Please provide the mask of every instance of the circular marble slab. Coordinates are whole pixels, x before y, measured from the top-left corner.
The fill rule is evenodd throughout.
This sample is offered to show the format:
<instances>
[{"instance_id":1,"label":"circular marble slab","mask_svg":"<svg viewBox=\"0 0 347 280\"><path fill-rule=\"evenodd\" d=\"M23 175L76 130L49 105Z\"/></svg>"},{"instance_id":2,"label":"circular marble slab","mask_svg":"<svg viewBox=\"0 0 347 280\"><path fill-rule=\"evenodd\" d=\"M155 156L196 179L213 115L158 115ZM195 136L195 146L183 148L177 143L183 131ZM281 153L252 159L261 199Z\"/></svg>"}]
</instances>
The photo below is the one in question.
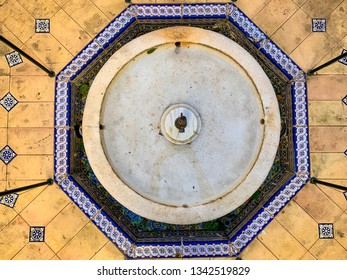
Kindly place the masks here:
<instances>
[{"instance_id":1,"label":"circular marble slab","mask_svg":"<svg viewBox=\"0 0 347 280\"><path fill-rule=\"evenodd\" d=\"M152 32L135 39L116 52L106 63L96 77L89 91L83 118L83 140L90 164L99 180L112 196L129 209L142 216L157 221L176 224L191 224L211 220L227 214L245 202L259 187L266 177L272 165L278 147L280 132L280 118L278 104L272 85L260 66L250 54L236 43L217 33L193 27L171 27Z\"/></svg>"}]
</instances>

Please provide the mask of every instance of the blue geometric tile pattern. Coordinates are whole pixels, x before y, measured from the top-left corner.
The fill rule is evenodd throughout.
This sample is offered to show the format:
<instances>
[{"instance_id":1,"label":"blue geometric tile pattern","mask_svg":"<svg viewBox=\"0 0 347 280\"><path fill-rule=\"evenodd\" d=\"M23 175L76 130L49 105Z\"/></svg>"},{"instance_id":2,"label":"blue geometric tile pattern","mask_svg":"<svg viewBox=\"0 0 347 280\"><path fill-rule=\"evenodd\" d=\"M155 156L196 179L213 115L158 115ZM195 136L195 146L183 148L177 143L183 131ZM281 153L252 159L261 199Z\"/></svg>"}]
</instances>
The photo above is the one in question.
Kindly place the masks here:
<instances>
[{"instance_id":1,"label":"blue geometric tile pattern","mask_svg":"<svg viewBox=\"0 0 347 280\"><path fill-rule=\"evenodd\" d=\"M342 64L347 65L347 57L345 57L341 59L338 61ZM343 49L341 53L342 54L346 53L347 51L346 49Z\"/></svg>"},{"instance_id":2,"label":"blue geometric tile pattern","mask_svg":"<svg viewBox=\"0 0 347 280\"><path fill-rule=\"evenodd\" d=\"M18 52L14 51L5 55L7 62L9 66L9 67L13 67L14 66L22 63L23 61L20 54Z\"/></svg>"},{"instance_id":3,"label":"blue geometric tile pattern","mask_svg":"<svg viewBox=\"0 0 347 280\"><path fill-rule=\"evenodd\" d=\"M321 223L318 225L319 231L319 238L322 239L330 239L334 238L334 234L333 225L332 223Z\"/></svg>"},{"instance_id":4,"label":"blue geometric tile pattern","mask_svg":"<svg viewBox=\"0 0 347 280\"><path fill-rule=\"evenodd\" d=\"M35 226L34 227L30 227L29 238L29 242L44 242L45 236L45 227Z\"/></svg>"},{"instance_id":5,"label":"blue geometric tile pattern","mask_svg":"<svg viewBox=\"0 0 347 280\"><path fill-rule=\"evenodd\" d=\"M7 93L5 96L0 99L0 103L8 112L12 110L18 103L17 99L10 93Z\"/></svg>"},{"instance_id":6,"label":"blue geometric tile pattern","mask_svg":"<svg viewBox=\"0 0 347 280\"><path fill-rule=\"evenodd\" d=\"M55 181L71 198L75 203L128 258L145 258L160 257L173 258L178 256L182 257L237 256L283 208L308 181L310 177L308 131L307 100L306 77L304 72L264 33L239 9L233 4L212 4L131 4L89 43L56 77L55 118L55 150L54 155ZM92 63L95 58L103 53L136 19L171 21L177 20L177 24L184 19L193 20L200 19L227 20L248 38L250 44L256 48L282 72L291 82L292 118L291 123L293 127L292 137L294 146L293 175L283 183L279 189L254 215L249 221L245 224L228 240L199 240L175 242L158 241L139 244L118 224L114 221L73 177L70 172L70 121L71 81Z\"/></svg>"},{"instance_id":7,"label":"blue geometric tile pattern","mask_svg":"<svg viewBox=\"0 0 347 280\"><path fill-rule=\"evenodd\" d=\"M313 18L312 21L312 32L326 32L326 19L324 18Z\"/></svg>"},{"instance_id":8,"label":"blue geometric tile pattern","mask_svg":"<svg viewBox=\"0 0 347 280\"><path fill-rule=\"evenodd\" d=\"M0 198L0 204L2 204L8 207L12 208L14 207L16 202L19 195L15 193L11 194L9 194L5 196L1 197Z\"/></svg>"},{"instance_id":9,"label":"blue geometric tile pattern","mask_svg":"<svg viewBox=\"0 0 347 280\"><path fill-rule=\"evenodd\" d=\"M50 31L50 19L35 19L35 32L38 33L49 33Z\"/></svg>"},{"instance_id":10,"label":"blue geometric tile pattern","mask_svg":"<svg viewBox=\"0 0 347 280\"><path fill-rule=\"evenodd\" d=\"M0 151L0 160L1 160L7 165L15 158L17 154L7 145L1 150Z\"/></svg>"}]
</instances>

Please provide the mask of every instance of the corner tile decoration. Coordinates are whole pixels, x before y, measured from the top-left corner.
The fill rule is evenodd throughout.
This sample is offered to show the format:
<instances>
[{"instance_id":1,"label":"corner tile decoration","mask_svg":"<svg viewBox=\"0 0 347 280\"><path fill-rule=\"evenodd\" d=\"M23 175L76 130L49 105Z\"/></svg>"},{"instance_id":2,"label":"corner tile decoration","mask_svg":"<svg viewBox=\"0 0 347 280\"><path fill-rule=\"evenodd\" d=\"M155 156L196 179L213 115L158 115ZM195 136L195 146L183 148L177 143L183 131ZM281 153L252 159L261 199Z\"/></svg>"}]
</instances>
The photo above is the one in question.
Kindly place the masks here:
<instances>
[{"instance_id":1,"label":"corner tile decoration","mask_svg":"<svg viewBox=\"0 0 347 280\"><path fill-rule=\"evenodd\" d=\"M347 104L347 94L342 100L342 101L346 106Z\"/></svg>"},{"instance_id":2,"label":"corner tile decoration","mask_svg":"<svg viewBox=\"0 0 347 280\"><path fill-rule=\"evenodd\" d=\"M326 32L326 19L324 18L313 18L312 21L312 32Z\"/></svg>"},{"instance_id":3,"label":"corner tile decoration","mask_svg":"<svg viewBox=\"0 0 347 280\"><path fill-rule=\"evenodd\" d=\"M19 195L15 193L11 194L9 194L2 197L0 197L0 204L2 204L8 207L12 208L14 207L18 197L19 197Z\"/></svg>"},{"instance_id":4,"label":"corner tile decoration","mask_svg":"<svg viewBox=\"0 0 347 280\"><path fill-rule=\"evenodd\" d=\"M54 179L60 187L70 198L117 247L129 258L139 258L216 257L237 256L258 235L309 180L310 176L310 164L309 155L306 75L292 59L286 54L239 9L232 3L211 3L207 4L131 4L113 20L83 49L56 75L55 115ZM282 118L282 128L281 139L277 154L268 176L251 199L232 212L216 220L192 225L177 225L167 224L147 219L132 212L116 201L98 181L90 166L83 145L83 138L78 138L70 127L81 122L88 91L93 79L106 61L123 45L142 34L178 24L204 28L218 32L234 40L257 58L274 87L278 100ZM74 108L72 115L71 104L81 104ZM223 28L223 24L227 24L227 28Z\"/></svg>"},{"instance_id":5,"label":"corner tile decoration","mask_svg":"<svg viewBox=\"0 0 347 280\"><path fill-rule=\"evenodd\" d=\"M2 161L7 165L15 158L17 154L7 145L2 149L0 151L0 160Z\"/></svg>"},{"instance_id":6,"label":"corner tile decoration","mask_svg":"<svg viewBox=\"0 0 347 280\"><path fill-rule=\"evenodd\" d=\"M29 242L44 242L45 234L45 227L41 227L35 226L34 227L30 227L29 238Z\"/></svg>"},{"instance_id":7,"label":"corner tile decoration","mask_svg":"<svg viewBox=\"0 0 347 280\"><path fill-rule=\"evenodd\" d=\"M319 229L319 238L322 239L330 239L334 238L333 225L332 223L322 223L318 225Z\"/></svg>"},{"instance_id":8,"label":"corner tile decoration","mask_svg":"<svg viewBox=\"0 0 347 280\"><path fill-rule=\"evenodd\" d=\"M22 63L23 61L20 54L18 52L14 51L5 55L7 62L10 68L11 67L12 67Z\"/></svg>"},{"instance_id":9,"label":"corner tile decoration","mask_svg":"<svg viewBox=\"0 0 347 280\"><path fill-rule=\"evenodd\" d=\"M347 57L345 57L339 60L337 61L340 62L342 64L347 65ZM341 53L342 54L346 53L347 51L346 49L343 49Z\"/></svg>"},{"instance_id":10,"label":"corner tile decoration","mask_svg":"<svg viewBox=\"0 0 347 280\"><path fill-rule=\"evenodd\" d=\"M18 103L17 99L10 93L8 93L0 99L0 103L8 112L12 110Z\"/></svg>"},{"instance_id":11,"label":"corner tile decoration","mask_svg":"<svg viewBox=\"0 0 347 280\"><path fill-rule=\"evenodd\" d=\"M38 33L49 33L50 31L50 19L35 19L35 32Z\"/></svg>"}]
</instances>

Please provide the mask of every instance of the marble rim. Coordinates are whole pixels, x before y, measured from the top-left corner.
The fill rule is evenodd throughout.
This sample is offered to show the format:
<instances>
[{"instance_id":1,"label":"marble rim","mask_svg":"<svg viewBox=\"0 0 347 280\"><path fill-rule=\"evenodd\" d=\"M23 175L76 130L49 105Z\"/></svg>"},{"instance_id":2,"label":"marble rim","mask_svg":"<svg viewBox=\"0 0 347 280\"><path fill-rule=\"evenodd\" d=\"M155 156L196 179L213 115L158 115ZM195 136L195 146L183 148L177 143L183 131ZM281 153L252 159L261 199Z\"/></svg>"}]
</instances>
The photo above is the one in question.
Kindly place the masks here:
<instances>
[{"instance_id":1,"label":"marble rim","mask_svg":"<svg viewBox=\"0 0 347 280\"><path fill-rule=\"evenodd\" d=\"M135 39L117 51L105 64L95 78L89 92L84 111L82 125L84 145L91 166L98 179L108 192L124 206L132 211L149 219L174 224L191 224L213 220L231 212L249 198L259 187L265 179L273 163L278 147L280 136L280 116L278 104L274 90L267 76L255 59L244 49L233 41L215 32L193 27L169 27L146 34ZM178 41L189 42L204 45L222 52L236 61L247 73L253 82L261 99L264 115L264 137L258 158L249 174L235 189L214 201L205 204L192 207L173 207L157 203L141 196L123 182L113 170L106 157L101 141L100 128L100 115L103 99L108 86L118 71L134 57L145 51L162 44L173 43Z\"/></svg>"}]
</instances>

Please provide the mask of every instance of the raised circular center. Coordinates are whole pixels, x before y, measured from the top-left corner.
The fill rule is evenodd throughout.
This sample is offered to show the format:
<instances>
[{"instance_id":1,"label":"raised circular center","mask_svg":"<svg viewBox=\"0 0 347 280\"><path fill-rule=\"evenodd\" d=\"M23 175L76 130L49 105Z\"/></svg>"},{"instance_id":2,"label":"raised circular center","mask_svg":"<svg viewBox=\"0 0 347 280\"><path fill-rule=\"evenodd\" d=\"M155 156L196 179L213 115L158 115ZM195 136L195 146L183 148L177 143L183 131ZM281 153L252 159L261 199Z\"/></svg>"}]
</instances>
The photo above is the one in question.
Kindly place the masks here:
<instances>
[{"instance_id":1,"label":"raised circular center","mask_svg":"<svg viewBox=\"0 0 347 280\"><path fill-rule=\"evenodd\" d=\"M175 144L187 144L193 141L198 135L200 131L201 126L201 122L200 117L197 111L192 107L186 104L176 104L169 107L163 114L161 119L160 130L161 132L167 140Z\"/></svg>"},{"instance_id":2,"label":"raised circular center","mask_svg":"<svg viewBox=\"0 0 347 280\"><path fill-rule=\"evenodd\" d=\"M129 209L147 218L163 222L179 224L190 224L215 219L229 213L247 200L264 181L272 165L278 146L280 130L280 122L277 100L270 82L260 66L247 52L234 42L214 32L188 27L173 27L149 33L134 40L116 52L97 75L89 92L83 118L83 138L89 161L98 179L113 197Z\"/></svg>"}]
</instances>

